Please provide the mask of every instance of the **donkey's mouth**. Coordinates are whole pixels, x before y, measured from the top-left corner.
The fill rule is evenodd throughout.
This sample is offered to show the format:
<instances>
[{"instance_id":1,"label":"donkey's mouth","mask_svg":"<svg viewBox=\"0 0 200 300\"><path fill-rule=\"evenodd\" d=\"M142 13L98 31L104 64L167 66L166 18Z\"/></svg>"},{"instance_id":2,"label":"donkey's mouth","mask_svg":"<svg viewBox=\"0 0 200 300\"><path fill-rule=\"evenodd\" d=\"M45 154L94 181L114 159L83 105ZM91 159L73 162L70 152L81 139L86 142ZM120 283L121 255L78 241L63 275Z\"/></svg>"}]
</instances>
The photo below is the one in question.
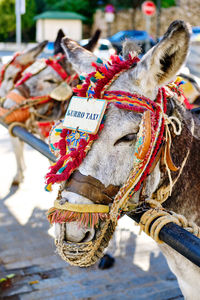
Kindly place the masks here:
<instances>
[{"instance_id":1,"label":"donkey's mouth","mask_svg":"<svg viewBox=\"0 0 200 300\"><path fill-rule=\"evenodd\" d=\"M95 233L92 239L88 241L90 238L90 234L86 232L86 235L81 241L77 242L68 241L66 238L66 223L60 224L60 233L55 242L57 249L57 253L66 261L72 265L83 267L87 267L92 265L96 263L103 255L103 250L107 247L110 240L114 232L116 224L109 219L105 221L101 221L97 229L96 227Z\"/></svg>"},{"instance_id":2,"label":"donkey's mouth","mask_svg":"<svg viewBox=\"0 0 200 300\"><path fill-rule=\"evenodd\" d=\"M54 203L54 207L49 210L48 217L50 223L59 223L59 234L57 234L56 241L57 251L63 259L73 265L84 267L92 265L103 256L103 250L107 247L116 226L116 222L111 221L110 216L110 208L113 202L115 195L119 192L119 187L111 185L105 187L100 181L93 177L82 175L77 169L71 176L69 180L61 188L57 199Z\"/></svg>"}]
</instances>

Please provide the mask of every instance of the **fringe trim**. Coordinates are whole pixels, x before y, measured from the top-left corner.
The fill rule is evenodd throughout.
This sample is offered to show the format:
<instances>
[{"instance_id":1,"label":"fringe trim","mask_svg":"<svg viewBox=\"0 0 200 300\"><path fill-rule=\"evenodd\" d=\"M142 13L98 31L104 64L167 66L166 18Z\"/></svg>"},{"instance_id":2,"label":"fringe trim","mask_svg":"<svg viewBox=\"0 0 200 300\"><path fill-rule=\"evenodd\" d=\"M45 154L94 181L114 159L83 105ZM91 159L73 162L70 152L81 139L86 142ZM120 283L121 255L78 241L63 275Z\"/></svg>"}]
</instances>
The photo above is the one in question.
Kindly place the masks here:
<instances>
[{"instance_id":1,"label":"fringe trim","mask_svg":"<svg viewBox=\"0 0 200 300\"><path fill-rule=\"evenodd\" d=\"M78 168L80 164L81 164L87 153L90 149L90 147L94 140L98 139L98 134L94 135L89 134L89 139L88 141L84 140L81 140L80 143L79 147L75 150L71 151L68 155L66 152L67 143L66 139L67 133L68 135L70 131L66 129L63 129L60 135L61 136L61 140L59 142L59 146L61 157L54 165L50 167L50 171L47 174L45 178L46 178L46 183L47 185L45 189L48 191L52 191L52 184L60 182L65 181L69 178L73 171ZM101 124L99 128L100 133L104 126L104 124Z\"/></svg>"},{"instance_id":2,"label":"fringe trim","mask_svg":"<svg viewBox=\"0 0 200 300\"><path fill-rule=\"evenodd\" d=\"M73 222L75 221L79 223L79 225L84 225L85 227L89 227L93 228L97 225L99 224L100 220L103 221L110 217L108 213L83 213L70 211L57 209L54 207L53 207L49 209L47 213L47 218L48 220L51 224L56 223L62 223Z\"/></svg>"},{"instance_id":3,"label":"fringe trim","mask_svg":"<svg viewBox=\"0 0 200 300\"><path fill-rule=\"evenodd\" d=\"M95 81L95 85L94 92L95 98L103 98L103 94L102 92L113 79L114 78L122 72L129 69L135 66L139 60L139 58L137 57L132 57L130 54L128 60L124 60L120 57L116 55L111 55L110 60L111 58L111 62L107 62L107 64L99 64L92 62L92 66L96 68L96 71L89 74L80 88L78 87L73 89L76 94L81 97L85 97L87 94L89 87L91 84L92 78L94 78L98 79L96 83ZM109 67L107 65L108 63Z\"/></svg>"}]
</instances>

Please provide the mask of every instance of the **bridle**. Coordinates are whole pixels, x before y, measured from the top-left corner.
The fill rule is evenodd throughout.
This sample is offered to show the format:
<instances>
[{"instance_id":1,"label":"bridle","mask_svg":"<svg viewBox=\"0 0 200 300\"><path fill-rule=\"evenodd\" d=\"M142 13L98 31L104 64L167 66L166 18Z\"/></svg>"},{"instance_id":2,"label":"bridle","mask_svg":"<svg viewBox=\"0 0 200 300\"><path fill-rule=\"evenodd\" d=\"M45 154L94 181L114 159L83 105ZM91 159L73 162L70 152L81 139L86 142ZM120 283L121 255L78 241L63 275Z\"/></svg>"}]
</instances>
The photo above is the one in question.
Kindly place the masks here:
<instances>
[{"instance_id":1,"label":"bridle","mask_svg":"<svg viewBox=\"0 0 200 300\"><path fill-rule=\"evenodd\" d=\"M97 69L87 76L83 84L75 89L79 97L87 97L102 98L108 100L108 106L112 104L121 109L129 110L143 114L139 132L138 132L133 162L133 168L125 184L121 187L110 186L113 195L104 195L106 188L94 178L90 176L82 176L77 170L104 126L103 120L100 126L99 131L95 136L82 133L77 146L73 147L72 139L77 133L64 128L61 123L54 126L50 135L50 146L53 152L59 156L58 161L52 166L50 172L46 175L47 191L51 190L52 183L60 183L60 190L53 206L48 212L48 218L51 223L61 223L61 237L56 242L60 255L71 264L82 266L87 266L93 264L99 258L98 251L106 246L107 242L103 241L108 233L112 235L118 219L123 211L127 210L131 199L140 188L145 181L147 177L153 170L163 151L166 167L170 170L176 171L178 168L174 165L170 155L170 147L166 133L170 134L167 128L172 120L166 115L167 107L167 99L175 95L178 99L178 95L171 89L178 86L175 82L170 85L159 89L155 102L141 95L128 93L120 91L108 91L109 86L125 71L136 65L139 60L136 56L130 55L128 60L124 61L121 57L116 56L112 56L110 61L105 65L100 62L91 64ZM64 232L64 223L74 221L79 222L87 226L99 226L99 220L103 220L103 229L97 238L88 245L84 243L71 243L65 241ZM62 198L62 191L65 189L74 192L92 200L94 204L89 205L79 204L72 204L68 202L63 203ZM72 249L77 252L77 256L72 259L71 254ZM87 256L84 251L89 250ZM95 194L91 195L95 188ZM79 254L78 248L82 248ZM108 200L106 204L105 198Z\"/></svg>"},{"instance_id":2,"label":"bridle","mask_svg":"<svg viewBox=\"0 0 200 300\"><path fill-rule=\"evenodd\" d=\"M35 108L44 104L48 104L50 112L53 108L53 103L56 99L55 96L49 95L49 94L37 97L30 97L30 93L26 83L27 80L36 75L49 66L54 69L61 78L68 89L68 93L72 94L71 89L69 85L72 81L76 79L78 75L76 73L69 75L59 62L66 57L63 55L58 54L52 58L46 59L40 59L25 69L20 80L15 84L15 89L19 91L19 93L12 91L8 93L7 97L17 104L13 108L9 109L0 108L1 111L0 114L3 119L6 123L11 123L16 121L24 123L30 116L31 113L32 117L34 115L40 119L45 121L47 127L52 118L45 115L38 114ZM61 110L64 110L64 104L65 106L64 99L61 105ZM40 122L42 130L45 133L44 124ZM66 99L68 99L70 95L66 95ZM51 126L53 124L51 121Z\"/></svg>"},{"instance_id":3,"label":"bridle","mask_svg":"<svg viewBox=\"0 0 200 300\"><path fill-rule=\"evenodd\" d=\"M16 61L16 58L20 55L22 54L18 52L17 52L10 61L6 64L4 64L1 70L0 77L0 88L2 83L3 82L6 70L10 65L12 65L19 69L16 75L15 74L14 83L15 83L20 79L21 75L25 69L31 65L33 63L31 62L27 63L29 64L21 64Z\"/></svg>"},{"instance_id":4,"label":"bridle","mask_svg":"<svg viewBox=\"0 0 200 300\"><path fill-rule=\"evenodd\" d=\"M46 59L40 59L35 62L31 67L26 69L24 73L22 74L22 78L16 83L15 87L17 87L24 83L30 78L41 72L41 71L49 66L52 67L63 80L66 80L69 76L66 71L62 67L59 63L64 57L65 59L65 55L56 54L54 57Z\"/></svg>"}]
</instances>

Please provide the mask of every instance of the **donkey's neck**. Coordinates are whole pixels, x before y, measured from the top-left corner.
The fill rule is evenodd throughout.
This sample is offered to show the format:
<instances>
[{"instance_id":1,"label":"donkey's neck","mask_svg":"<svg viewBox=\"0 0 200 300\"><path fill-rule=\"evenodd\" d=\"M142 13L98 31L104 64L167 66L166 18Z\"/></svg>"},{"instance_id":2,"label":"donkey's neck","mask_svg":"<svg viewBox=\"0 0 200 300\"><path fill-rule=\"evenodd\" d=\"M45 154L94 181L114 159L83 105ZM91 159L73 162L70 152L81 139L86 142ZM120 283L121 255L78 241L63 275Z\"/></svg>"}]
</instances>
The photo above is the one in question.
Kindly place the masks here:
<instances>
[{"instance_id":1,"label":"donkey's neck","mask_svg":"<svg viewBox=\"0 0 200 300\"><path fill-rule=\"evenodd\" d=\"M187 159L182 171L181 170L180 176L174 186L172 191L172 195L164 202L163 206L180 214L182 214L187 218L195 222L200 226L200 221L198 217L200 214L200 163L199 155L200 143L199 133L200 134L199 120L193 119L192 115L188 112L182 124L182 131L181 135L173 138L171 152L173 160L176 166L181 167L187 156ZM178 171L171 175L176 178ZM194 133L192 133L192 126L194 126Z\"/></svg>"}]
</instances>

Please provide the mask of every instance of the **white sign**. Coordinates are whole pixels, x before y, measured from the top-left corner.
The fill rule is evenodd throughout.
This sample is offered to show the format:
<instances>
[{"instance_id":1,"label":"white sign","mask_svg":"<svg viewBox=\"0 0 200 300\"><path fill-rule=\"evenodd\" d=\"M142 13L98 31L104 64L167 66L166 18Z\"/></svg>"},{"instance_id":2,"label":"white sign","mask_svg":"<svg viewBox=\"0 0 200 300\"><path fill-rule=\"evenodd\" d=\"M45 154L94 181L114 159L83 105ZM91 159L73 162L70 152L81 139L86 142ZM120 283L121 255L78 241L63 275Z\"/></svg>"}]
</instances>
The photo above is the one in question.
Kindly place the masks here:
<instances>
[{"instance_id":1,"label":"white sign","mask_svg":"<svg viewBox=\"0 0 200 300\"><path fill-rule=\"evenodd\" d=\"M21 14L25 14L26 12L26 4L25 0L20 0L20 10Z\"/></svg>"},{"instance_id":2,"label":"white sign","mask_svg":"<svg viewBox=\"0 0 200 300\"><path fill-rule=\"evenodd\" d=\"M15 14L18 15L16 14L20 14L22 15L26 13L26 4L25 0L15 0Z\"/></svg>"},{"instance_id":3,"label":"white sign","mask_svg":"<svg viewBox=\"0 0 200 300\"><path fill-rule=\"evenodd\" d=\"M142 10L144 14L148 16L152 16L154 15L156 11L156 7L154 3L151 1L147 1L143 2L142 6Z\"/></svg>"},{"instance_id":4,"label":"white sign","mask_svg":"<svg viewBox=\"0 0 200 300\"><path fill-rule=\"evenodd\" d=\"M63 126L71 130L77 130L81 132L84 132L92 134L96 134L97 132L105 111L107 104L106 100L101 99L87 98L75 96L73 97L72 97L67 110L63 124Z\"/></svg>"}]
</instances>

